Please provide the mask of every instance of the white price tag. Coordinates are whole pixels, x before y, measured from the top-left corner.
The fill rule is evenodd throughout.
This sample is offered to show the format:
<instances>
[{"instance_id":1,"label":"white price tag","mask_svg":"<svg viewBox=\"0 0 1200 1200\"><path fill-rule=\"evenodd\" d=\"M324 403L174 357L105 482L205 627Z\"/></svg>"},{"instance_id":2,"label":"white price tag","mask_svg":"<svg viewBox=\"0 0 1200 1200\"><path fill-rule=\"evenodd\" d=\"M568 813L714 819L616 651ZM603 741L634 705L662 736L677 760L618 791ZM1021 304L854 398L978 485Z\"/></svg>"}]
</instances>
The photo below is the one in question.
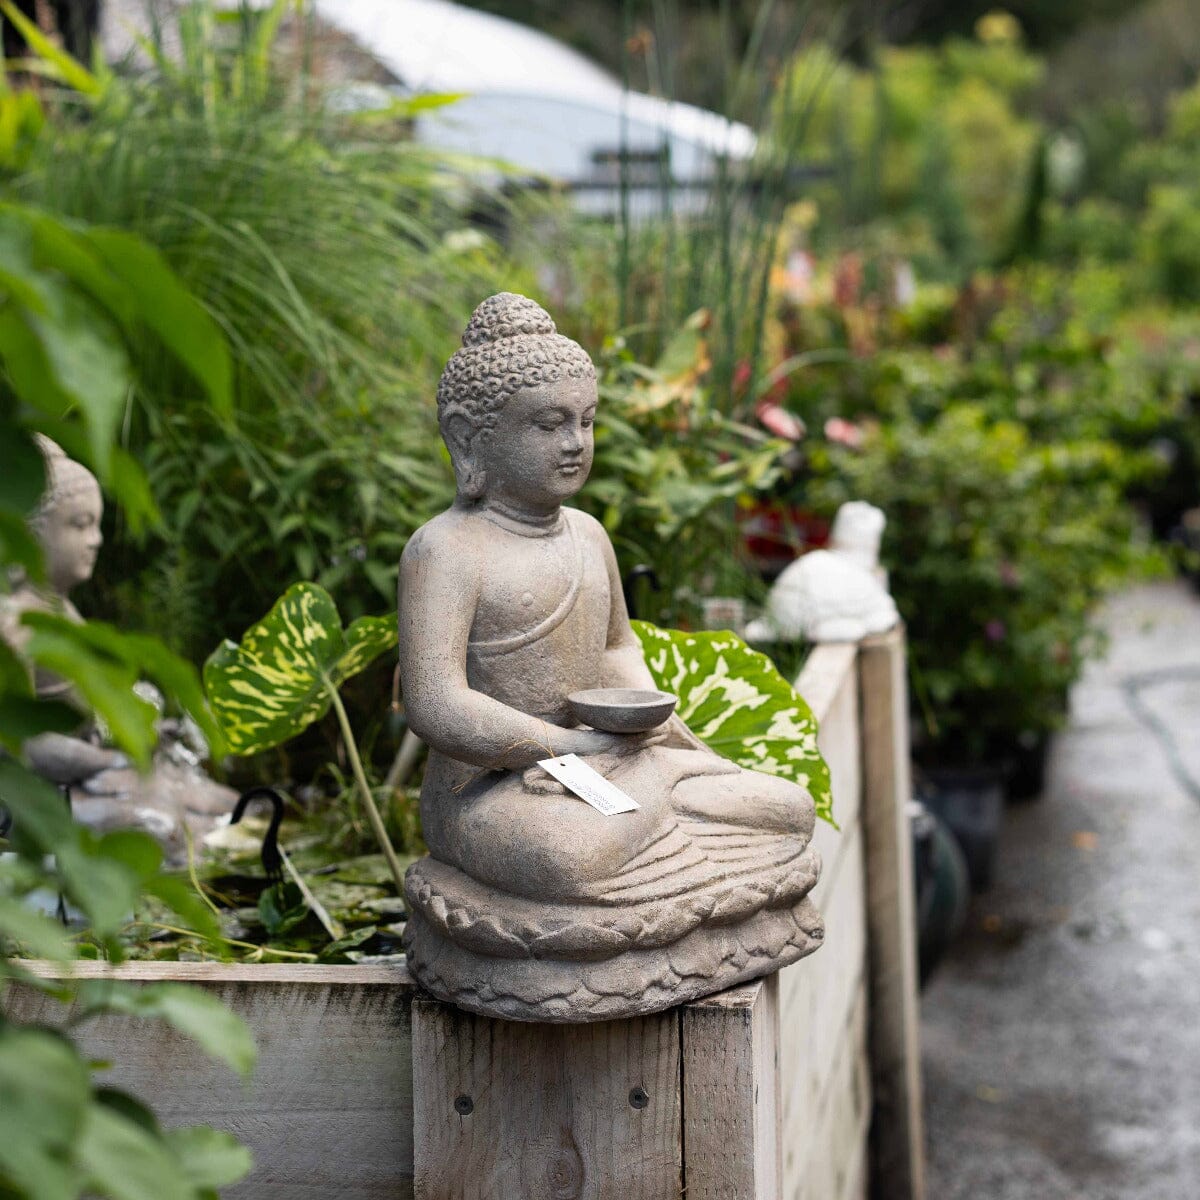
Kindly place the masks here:
<instances>
[{"instance_id":1,"label":"white price tag","mask_svg":"<svg viewBox=\"0 0 1200 1200\"><path fill-rule=\"evenodd\" d=\"M635 810L640 807L631 797L606 779L575 754L540 760L537 764L584 801L605 815L610 816Z\"/></svg>"}]
</instances>

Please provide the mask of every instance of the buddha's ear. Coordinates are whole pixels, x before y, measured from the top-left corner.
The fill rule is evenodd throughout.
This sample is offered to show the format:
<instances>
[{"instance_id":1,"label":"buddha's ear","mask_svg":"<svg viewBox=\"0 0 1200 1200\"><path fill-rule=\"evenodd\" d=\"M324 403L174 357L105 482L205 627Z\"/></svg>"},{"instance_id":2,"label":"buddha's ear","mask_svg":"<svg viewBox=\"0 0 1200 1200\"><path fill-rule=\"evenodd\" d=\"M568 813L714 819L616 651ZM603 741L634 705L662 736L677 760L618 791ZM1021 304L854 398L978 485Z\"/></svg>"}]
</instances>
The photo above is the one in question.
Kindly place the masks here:
<instances>
[{"instance_id":1,"label":"buddha's ear","mask_svg":"<svg viewBox=\"0 0 1200 1200\"><path fill-rule=\"evenodd\" d=\"M486 477L478 458L476 447L477 431L469 419L460 413L448 415L442 426L443 437L449 450L456 477L457 491L463 498L473 500L480 498L485 490Z\"/></svg>"}]
</instances>

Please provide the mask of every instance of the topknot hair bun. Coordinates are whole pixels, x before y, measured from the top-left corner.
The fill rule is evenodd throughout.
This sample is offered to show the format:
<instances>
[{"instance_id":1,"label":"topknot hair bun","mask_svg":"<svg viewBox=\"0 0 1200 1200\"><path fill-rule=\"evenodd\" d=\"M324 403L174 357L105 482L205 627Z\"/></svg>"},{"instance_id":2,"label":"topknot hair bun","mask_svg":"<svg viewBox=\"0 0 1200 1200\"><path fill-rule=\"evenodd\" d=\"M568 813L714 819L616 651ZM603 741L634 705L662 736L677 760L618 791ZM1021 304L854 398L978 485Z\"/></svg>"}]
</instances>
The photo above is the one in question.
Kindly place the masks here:
<instances>
[{"instance_id":1,"label":"topknot hair bun","mask_svg":"<svg viewBox=\"0 0 1200 1200\"><path fill-rule=\"evenodd\" d=\"M58 443L40 433L35 433L34 438L44 459L46 487L38 511L44 512L54 505L83 491L98 487L98 483L92 472L81 463L69 457Z\"/></svg>"},{"instance_id":2,"label":"topknot hair bun","mask_svg":"<svg viewBox=\"0 0 1200 1200\"><path fill-rule=\"evenodd\" d=\"M556 334L556 327L552 318L539 304L524 296L509 292L500 292L486 299L475 309L461 340L464 347L474 347L524 335L547 336Z\"/></svg>"}]
</instances>

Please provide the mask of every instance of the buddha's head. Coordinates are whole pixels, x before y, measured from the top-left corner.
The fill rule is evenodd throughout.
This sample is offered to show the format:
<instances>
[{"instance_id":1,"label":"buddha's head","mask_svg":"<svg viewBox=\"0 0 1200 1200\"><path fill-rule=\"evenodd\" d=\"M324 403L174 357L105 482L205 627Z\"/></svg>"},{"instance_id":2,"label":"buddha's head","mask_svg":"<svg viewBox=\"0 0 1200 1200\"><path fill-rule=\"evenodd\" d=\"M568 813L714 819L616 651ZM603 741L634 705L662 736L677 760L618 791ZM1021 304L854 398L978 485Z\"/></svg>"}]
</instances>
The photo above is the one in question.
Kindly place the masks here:
<instances>
[{"instance_id":1,"label":"buddha's head","mask_svg":"<svg viewBox=\"0 0 1200 1200\"><path fill-rule=\"evenodd\" d=\"M48 581L54 591L65 596L72 588L91 578L102 539L100 524L103 510L101 491L94 475L83 465L69 458L55 442L39 435L37 439L45 461L47 486L40 505L29 522L42 547Z\"/></svg>"},{"instance_id":2,"label":"buddha's head","mask_svg":"<svg viewBox=\"0 0 1200 1200\"><path fill-rule=\"evenodd\" d=\"M438 386L439 425L453 462L460 500L474 501L491 498L540 507L556 504L580 491L590 469L593 449L592 428L597 400L595 367L579 344L558 333L549 314L532 300L512 293L498 293L478 305L465 331L462 347L449 359Z\"/></svg>"}]
</instances>

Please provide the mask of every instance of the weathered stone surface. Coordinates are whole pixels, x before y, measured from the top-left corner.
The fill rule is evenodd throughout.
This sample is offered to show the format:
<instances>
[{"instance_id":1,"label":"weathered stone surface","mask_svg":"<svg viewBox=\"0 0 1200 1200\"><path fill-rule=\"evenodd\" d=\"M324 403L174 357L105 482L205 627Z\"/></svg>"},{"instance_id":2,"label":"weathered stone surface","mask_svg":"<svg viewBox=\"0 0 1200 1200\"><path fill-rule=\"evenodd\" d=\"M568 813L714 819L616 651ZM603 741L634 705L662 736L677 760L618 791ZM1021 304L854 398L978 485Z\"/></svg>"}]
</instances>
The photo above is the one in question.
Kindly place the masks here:
<instances>
[{"instance_id":1,"label":"weathered stone surface","mask_svg":"<svg viewBox=\"0 0 1200 1200\"><path fill-rule=\"evenodd\" d=\"M600 524L563 504L582 488L590 467L597 398L594 368L582 348L557 333L548 314L526 298L503 293L480 304L438 386L439 421L459 482L455 505L414 534L401 562L399 608L401 674L409 723L431 746L420 806L430 856L409 869L406 947L413 973L433 994L475 1012L523 1020L586 1021L648 1013L768 972L815 949L822 935L821 920L805 897L817 879L819 859L807 849L815 821L811 796L793 783L740 769L704 747L676 716L648 734L609 733L579 725L567 697L592 688L654 689L628 621L613 549ZM607 817L569 793L536 763L574 753L638 802L637 810Z\"/></svg>"}]
</instances>

